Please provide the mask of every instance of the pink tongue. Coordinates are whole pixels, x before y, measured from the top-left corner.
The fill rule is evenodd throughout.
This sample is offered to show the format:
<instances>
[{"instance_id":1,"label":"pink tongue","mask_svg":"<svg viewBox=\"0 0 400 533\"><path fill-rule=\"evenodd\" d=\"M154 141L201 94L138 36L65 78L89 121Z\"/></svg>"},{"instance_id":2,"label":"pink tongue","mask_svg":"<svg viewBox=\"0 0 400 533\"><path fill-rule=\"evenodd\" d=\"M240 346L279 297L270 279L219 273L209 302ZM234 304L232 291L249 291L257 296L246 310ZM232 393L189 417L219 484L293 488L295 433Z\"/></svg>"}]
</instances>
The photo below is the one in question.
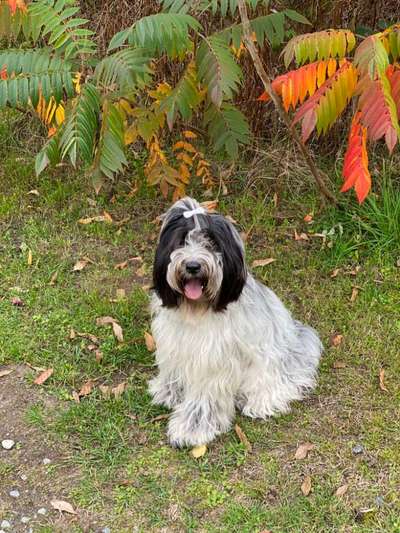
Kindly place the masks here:
<instances>
[{"instance_id":1,"label":"pink tongue","mask_svg":"<svg viewBox=\"0 0 400 533\"><path fill-rule=\"evenodd\" d=\"M199 299L202 295L202 289L201 282L198 280L194 279L187 282L186 283L184 287L184 291L185 295L188 299L195 300Z\"/></svg>"}]
</instances>

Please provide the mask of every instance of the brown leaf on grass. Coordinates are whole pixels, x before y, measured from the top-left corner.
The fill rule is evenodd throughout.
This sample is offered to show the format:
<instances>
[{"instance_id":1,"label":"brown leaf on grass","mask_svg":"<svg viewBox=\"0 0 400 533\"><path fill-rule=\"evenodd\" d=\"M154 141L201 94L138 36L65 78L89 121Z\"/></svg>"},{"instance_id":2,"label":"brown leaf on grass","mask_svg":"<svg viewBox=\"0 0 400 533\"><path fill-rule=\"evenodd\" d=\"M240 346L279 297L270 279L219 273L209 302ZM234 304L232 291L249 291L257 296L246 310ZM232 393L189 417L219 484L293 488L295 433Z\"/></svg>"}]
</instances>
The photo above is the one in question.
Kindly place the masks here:
<instances>
[{"instance_id":1,"label":"brown leaf on grass","mask_svg":"<svg viewBox=\"0 0 400 533\"><path fill-rule=\"evenodd\" d=\"M306 223L309 223L313 221L313 217L312 213L308 213L310 214L306 214L303 219Z\"/></svg>"},{"instance_id":2,"label":"brown leaf on grass","mask_svg":"<svg viewBox=\"0 0 400 533\"><path fill-rule=\"evenodd\" d=\"M111 395L111 387L106 385L100 385L99 388L102 394L105 399L110 399Z\"/></svg>"},{"instance_id":3,"label":"brown leaf on grass","mask_svg":"<svg viewBox=\"0 0 400 533\"><path fill-rule=\"evenodd\" d=\"M27 265L30 266L32 265L33 259L32 251L29 248L27 259Z\"/></svg>"},{"instance_id":4,"label":"brown leaf on grass","mask_svg":"<svg viewBox=\"0 0 400 533\"><path fill-rule=\"evenodd\" d=\"M112 393L115 399L117 399L121 397L127 386L127 382L123 382L112 388Z\"/></svg>"},{"instance_id":5,"label":"brown leaf on grass","mask_svg":"<svg viewBox=\"0 0 400 533\"><path fill-rule=\"evenodd\" d=\"M229 215L227 215L225 216L226 220L227 220L232 223L232 224L237 225L237 221L232 217Z\"/></svg>"},{"instance_id":6,"label":"brown leaf on grass","mask_svg":"<svg viewBox=\"0 0 400 533\"><path fill-rule=\"evenodd\" d=\"M207 451L207 446L205 445L201 445L194 447L191 451L191 455L195 458L199 458L205 455Z\"/></svg>"},{"instance_id":7,"label":"brown leaf on grass","mask_svg":"<svg viewBox=\"0 0 400 533\"><path fill-rule=\"evenodd\" d=\"M244 446L247 451L250 452L252 451L252 446L246 435L243 431L238 424L235 424L235 431L240 441Z\"/></svg>"},{"instance_id":8,"label":"brown leaf on grass","mask_svg":"<svg viewBox=\"0 0 400 533\"><path fill-rule=\"evenodd\" d=\"M78 222L79 223L83 225L87 225L92 223L95 222L105 222L110 223L114 222L110 214L106 211L105 212L104 210L103 215L99 215L92 217L87 217L79 219Z\"/></svg>"},{"instance_id":9,"label":"brown leaf on grass","mask_svg":"<svg viewBox=\"0 0 400 533\"><path fill-rule=\"evenodd\" d=\"M353 287L352 289L352 293L350 298L350 302L354 302L355 301L357 297L359 292L359 288L357 287Z\"/></svg>"},{"instance_id":10,"label":"brown leaf on grass","mask_svg":"<svg viewBox=\"0 0 400 533\"><path fill-rule=\"evenodd\" d=\"M301 486L301 490L304 496L308 496L310 494L312 486L312 481L310 476L306 476Z\"/></svg>"},{"instance_id":11,"label":"brown leaf on grass","mask_svg":"<svg viewBox=\"0 0 400 533\"><path fill-rule=\"evenodd\" d=\"M83 260L78 260L73 267L72 271L75 272L79 272L83 270L87 265L89 261L82 259Z\"/></svg>"},{"instance_id":12,"label":"brown leaf on grass","mask_svg":"<svg viewBox=\"0 0 400 533\"><path fill-rule=\"evenodd\" d=\"M276 261L276 259L272 258L268 258L264 259L255 260L252 262L252 266L253 268L257 267L261 267L266 266Z\"/></svg>"},{"instance_id":13,"label":"brown leaf on grass","mask_svg":"<svg viewBox=\"0 0 400 533\"><path fill-rule=\"evenodd\" d=\"M105 210L104 209L103 214L104 218L106 222L111 223L113 222L112 216Z\"/></svg>"},{"instance_id":14,"label":"brown leaf on grass","mask_svg":"<svg viewBox=\"0 0 400 533\"><path fill-rule=\"evenodd\" d=\"M297 449L295 453L295 459L300 460L305 459L310 451L314 449L315 445L309 442L305 442L307 443L300 444Z\"/></svg>"},{"instance_id":15,"label":"brown leaf on grass","mask_svg":"<svg viewBox=\"0 0 400 533\"><path fill-rule=\"evenodd\" d=\"M347 491L348 489L348 484L345 484L341 486L335 491L335 495L339 497L343 496Z\"/></svg>"},{"instance_id":16,"label":"brown leaf on grass","mask_svg":"<svg viewBox=\"0 0 400 533\"><path fill-rule=\"evenodd\" d=\"M381 390L385 392L389 392L389 391L386 387L384 382L385 376L385 370L382 368L379 373L379 386Z\"/></svg>"},{"instance_id":17,"label":"brown leaf on grass","mask_svg":"<svg viewBox=\"0 0 400 533\"><path fill-rule=\"evenodd\" d=\"M139 255L137 256L136 256L128 258L129 263L130 262L134 262L143 263L143 258Z\"/></svg>"},{"instance_id":18,"label":"brown leaf on grass","mask_svg":"<svg viewBox=\"0 0 400 533\"><path fill-rule=\"evenodd\" d=\"M122 270L126 268L128 265L128 261L126 261L128 260L124 261L115 265L114 264L114 269L118 270Z\"/></svg>"},{"instance_id":19,"label":"brown leaf on grass","mask_svg":"<svg viewBox=\"0 0 400 533\"><path fill-rule=\"evenodd\" d=\"M92 392L94 383L93 382L92 380L87 380L89 381L85 382L78 393L78 395L79 397L83 397L88 395Z\"/></svg>"},{"instance_id":20,"label":"brown leaf on grass","mask_svg":"<svg viewBox=\"0 0 400 533\"><path fill-rule=\"evenodd\" d=\"M40 196L40 194L38 190L37 189L33 189L27 192L28 195Z\"/></svg>"},{"instance_id":21,"label":"brown leaf on grass","mask_svg":"<svg viewBox=\"0 0 400 533\"><path fill-rule=\"evenodd\" d=\"M111 324L113 329L114 336L116 337L118 341L122 343L124 339L123 338L123 332L121 327L118 322L113 318L109 316L104 316L106 317L100 317L96 319L96 323L98 326L102 326Z\"/></svg>"},{"instance_id":22,"label":"brown leaf on grass","mask_svg":"<svg viewBox=\"0 0 400 533\"><path fill-rule=\"evenodd\" d=\"M342 343L343 339L343 335L339 334L333 334L330 338L330 345L334 347L336 347L340 345Z\"/></svg>"},{"instance_id":23,"label":"brown leaf on grass","mask_svg":"<svg viewBox=\"0 0 400 533\"><path fill-rule=\"evenodd\" d=\"M76 403L80 403L80 398L79 394L75 391L72 392L72 397Z\"/></svg>"},{"instance_id":24,"label":"brown leaf on grass","mask_svg":"<svg viewBox=\"0 0 400 533\"><path fill-rule=\"evenodd\" d=\"M8 375L12 373L13 372L12 368L11 370L7 370L7 369L5 370L0 370L0 378Z\"/></svg>"},{"instance_id":25,"label":"brown leaf on grass","mask_svg":"<svg viewBox=\"0 0 400 533\"><path fill-rule=\"evenodd\" d=\"M308 235L306 233L302 233L298 234L296 230L294 230L294 239L297 241L302 241L300 240L308 241L309 239Z\"/></svg>"},{"instance_id":26,"label":"brown leaf on grass","mask_svg":"<svg viewBox=\"0 0 400 533\"><path fill-rule=\"evenodd\" d=\"M146 276L146 269L145 265L143 265L136 270L136 274L138 277L142 277Z\"/></svg>"},{"instance_id":27,"label":"brown leaf on grass","mask_svg":"<svg viewBox=\"0 0 400 533\"><path fill-rule=\"evenodd\" d=\"M37 377L34 381L35 384L37 385L41 385L52 375L54 371L53 368L50 368L42 372Z\"/></svg>"},{"instance_id":28,"label":"brown leaf on grass","mask_svg":"<svg viewBox=\"0 0 400 533\"><path fill-rule=\"evenodd\" d=\"M361 269L361 266L359 265L357 265L354 269L350 270L347 274L351 275L352 276L356 276Z\"/></svg>"},{"instance_id":29,"label":"brown leaf on grass","mask_svg":"<svg viewBox=\"0 0 400 533\"><path fill-rule=\"evenodd\" d=\"M49 284L50 286L54 286L56 282L58 275L58 271L56 271L52 274Z\"/></svg>"},{"instance_id":30,"label":"brown leaf on grass","mask_svg":"<svg viewBox=\"0 0 400 533\"><path fill-rule=\"evenodd\" d=\"M334 369L341 369L346 368L346 364L344 362L340 361L334 361L333 366Z\"/></svg>"},{"instance_id":31,"label":"brown leaf on grass","mask_svg":"<svg viewBox=\"0 0 400 533\"><path fill-rule=\"evenodd\" d=\"M59 500L54 500L50 502L53 508L58 511L76 515L77 513L73 508L71 504L65 501Z\"/></svg>"},{"instance_id":32,"label":"brown leaf on grass","mask_svg":"<svg viewBox=\"0 0 400 533\"><path fill-rule=\"evenodd\" d=\"M152 352L155 351L156 347L156 345L153 337L150 333L146 332L145 331L144 335L146 347L147 347L148 351Z\"/></svg>"},{"instance_id":33,"label":"brown leaf on grass","mask_svg":"<svg viewBox=\"0 0 400 533\"><path fill-rule=\"evenodd\" d=\"M103 358L103 353L98 349L96 350L95 351L95 359L97 363L100 363Z\"/></svg>"},{"instance_id":34,"label":"brown leaf on grass","mask_svg":"<svg viewBox=\"0 0 400 533\"><path fill-rule=\"evenodd\" d=\"M337 269L334 269L330 275L331 278L333 278L337 277L341 270L340 268L335 268Z\"/></svg>"},{"instance_id":35,"label":"brown leaf on grass","mask_svg":"<svg viewBox=\"0 0 400 533\"><path fill-rule=\"evenodd\" d=\"M210 200L208 201L204 201L200 203L200 206L205 208L206 209L211 212L215 212L216 209L218 205L218 200Z\"/></svg>"},{"instance_id":36,"label":"brown leaf on grass","mask_svg":"<svg viewBox=\"0 0 400 533\"><path fill-rule=\"evenodd\" d=\"M24 306L24 302L18 297L13 297L11 300L11 304L18 307L22 307Z\"/></svg>"},{"instance_id":37,"label":"brown leaf on grass","mask_svg":"<svg viewBox=\"0 0 400 533\"><path fill-rule=\"evenodd\" d=\"M150 418L150 422L155 422L168 419L170 416L170 414L161 414L151 419Z\"/></svg>"},{"instance_id":38,"label":"brown leaf on grass","mask_svg":"<svg viewBox=\"0 0 400 533\"><path fill-rule=\"evenodd\" d=\"M126 293L125 289L121 288L117 288L116 291L116 295L117 301L121 301L125 299L126 297Z\"/></svg>"},{"instance_id":39,"label":"brown leaf on grass","mask_svg":"<svg viewBox=\"0 0 400 533\"><path fill-rule=\"evenodd\" d=\"M72 327L70 330L69 338L70 340L74 340L76 337L76 333L74 329Z\"/></svg>"}]
</instances>

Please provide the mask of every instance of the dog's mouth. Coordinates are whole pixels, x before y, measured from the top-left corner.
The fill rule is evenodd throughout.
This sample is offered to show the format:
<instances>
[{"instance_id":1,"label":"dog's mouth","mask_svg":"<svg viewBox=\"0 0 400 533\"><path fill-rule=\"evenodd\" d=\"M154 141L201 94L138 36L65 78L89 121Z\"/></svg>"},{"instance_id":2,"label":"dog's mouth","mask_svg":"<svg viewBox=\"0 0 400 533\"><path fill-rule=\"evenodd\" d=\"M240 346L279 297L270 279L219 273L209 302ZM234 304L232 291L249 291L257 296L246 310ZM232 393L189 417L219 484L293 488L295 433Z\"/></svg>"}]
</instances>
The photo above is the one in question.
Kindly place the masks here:
<instances>
[{"instance_id":1,"label":"dog's mouth","mask_svg":"<svg viewBox=\"0 0 400 533\"><path fill-rule=\"evenodd\" d=\"M197 300L201 298L203 294L204 285L201 279L194 278L184 281L183 288L184 293L185 297L191 300Z\"/></svg>"}]
</instances>

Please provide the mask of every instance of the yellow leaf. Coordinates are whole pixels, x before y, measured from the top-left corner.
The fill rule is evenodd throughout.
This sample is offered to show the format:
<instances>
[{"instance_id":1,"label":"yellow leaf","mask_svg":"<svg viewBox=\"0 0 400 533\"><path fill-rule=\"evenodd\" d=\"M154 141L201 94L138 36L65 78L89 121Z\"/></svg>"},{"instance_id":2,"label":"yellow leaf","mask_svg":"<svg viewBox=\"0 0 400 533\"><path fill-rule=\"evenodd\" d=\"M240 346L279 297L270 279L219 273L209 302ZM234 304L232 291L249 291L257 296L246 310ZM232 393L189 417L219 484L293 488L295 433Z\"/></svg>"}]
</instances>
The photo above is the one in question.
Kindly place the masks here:
<instances>
[{"instance_id":1,"label":"yellow leaf","mask_svg":"<svg viewBox=\"0 0 400 533\"><path fill-rule=\"evenodd\" d=\"M136 140L138 136L138 132L135 124L132 124L125 130L124 135L124 141L125 145L127 145L131 144L136 141Z\"/></svg>"},{"instance_id":2,"label":"yellow leaf","mask_svg":"<svg viewBox=\"0 0 400 533\"><path fill-rule=\"evenodd\" d=\"M193 164L193 160L187 153L183 152L177 154L176 158L183 161L190 166L194 165Z\"/></svg>"},{"instance_id":3,"label":"yellow leaf","mask_svg":"<svg viewBox=\"0 0 400 533\"><path fill-rule=\"evenodd\" d=\"M145 331L144 335L146 347L147 347L148 351L152 352L156 349L156 345L153 337L150 333L146 332Z\"/></svg>"},{"instance_id":4,"label":"yellow leaf","mask_svg":"<svg viewBox=\"0 0 400 533\"><path fill-rule=\"evenodd\" d=\"M204 456L207 451L207 446L205 445L201 445L194 447L191 451L192 456L197 459L203 456Z\"/></svg>"},{"instance_id":5,"label":"yellow leaf","mask_svg":"<svg viewBox=\"0 0 400 533\"><path fill-rule=\"evenodd\" d=\"M189 130L185 130L184 132L183 130L183 134L186 138L191 139L196 139L197 137L197 135L193 132Z\"/></svg>"},{"instance_id":6,"label":"yellow leaf","mask_svg":"<svg viewBox=\"0 0 400 533\"><path fill-rule=\"evenodd\" d=\"M74 87L77 94L80 94L81 90L81 86L80 81L81 81L82 73L79 72L78 71L73 79L73 81Z\"/></svg>"},{"instance_id":7,"label":"yellow leaf","mask_svg":"<svg viewBox=\"0 0 400 533\"><path fill-rule=\"evenodd\" d=\"M55 115L55 119L58 126L60 125L64 122L65 118L65 110L63 105L61 104L59 104L56 110Z\"/></svg>"},{"instance_id":8,"label":"yellow leaf","mask_svg":"<svg viewBox=\"0 0 400 533\"><path fill-rule=\"evenodd\" d=\"M31 266L32 264L33 259L32 252L30 249L28 252L27 262L28 266Z\"/></svg>"},{"instance_id":9,"label":"yellow leaf","mask_svg":"<svg viewBox=\"0 0 400 533\"><path fill-rule=\"evenodd\" d=\"M172 148L174 150L176 150L184 148L184 146L185 142L183 141L179 141L175 143Z\"/></svg>"}]
</instances>

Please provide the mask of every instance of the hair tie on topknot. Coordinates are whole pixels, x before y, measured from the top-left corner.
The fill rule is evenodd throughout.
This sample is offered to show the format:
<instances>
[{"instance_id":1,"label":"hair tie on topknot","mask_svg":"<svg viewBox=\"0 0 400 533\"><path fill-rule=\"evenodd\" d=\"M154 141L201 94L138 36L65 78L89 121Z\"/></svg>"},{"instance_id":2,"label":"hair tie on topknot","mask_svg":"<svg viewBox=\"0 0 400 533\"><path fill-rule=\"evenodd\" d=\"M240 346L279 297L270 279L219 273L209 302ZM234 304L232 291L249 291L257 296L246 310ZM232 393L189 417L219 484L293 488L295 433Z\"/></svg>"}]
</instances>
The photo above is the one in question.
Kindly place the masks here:
<instances>
[{"instance_id":1,"label":"hair tie on topknot","mask_svg":"<svg viewBox=\"0 0 400 533\"><path fill-rule=\"evenodd\" d=\"M204 214L206 214L206 210L202 207L200 206L192 210L187 210L183 212L183 216L186 218L189 218L195 215Z\"/></svg>"}]
</instances>

